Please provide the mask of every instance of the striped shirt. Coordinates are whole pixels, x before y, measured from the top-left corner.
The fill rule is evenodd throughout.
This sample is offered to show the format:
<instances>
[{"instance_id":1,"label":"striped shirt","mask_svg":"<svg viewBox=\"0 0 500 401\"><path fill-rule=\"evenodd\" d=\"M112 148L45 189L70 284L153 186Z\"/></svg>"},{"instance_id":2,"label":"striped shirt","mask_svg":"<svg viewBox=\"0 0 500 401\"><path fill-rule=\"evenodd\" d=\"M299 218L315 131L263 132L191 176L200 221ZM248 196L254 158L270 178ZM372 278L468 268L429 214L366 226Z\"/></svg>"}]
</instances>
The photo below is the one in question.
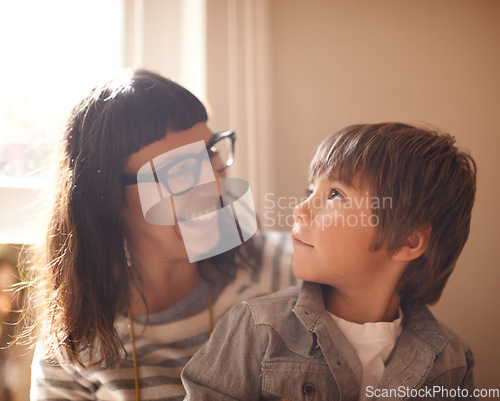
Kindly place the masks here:
<instances>
[{"instance_id":1,"label":"striped shirt","mask_svg":"<svg viewBox=\"0 0 500 401\"><path fill-rule=\"evenodd\" d=\"M134 318L135 344L139 370L139 383L141 400L182 400L185 394L180 378L183 367L192 356L209 338L210 315L209 311L210 285L203 280L196 290L169 309L151 315L147 318ZM117 318L116 326L124 347L126 354L118 366L111 368L84 368L63 362L60 358L43 359L43 345L39 344L35 352L32 368L31 400L134 400L135 388L131 344L127 318ZM295 284L296 280L291 271L293 251L289 233L268 232L258 237L260 266L258 270L239 269L234 279L230 281L221 277L212 288L212 308L215 321L231 306L244 300L276 291Z\"/></svg>"}]
</instances>

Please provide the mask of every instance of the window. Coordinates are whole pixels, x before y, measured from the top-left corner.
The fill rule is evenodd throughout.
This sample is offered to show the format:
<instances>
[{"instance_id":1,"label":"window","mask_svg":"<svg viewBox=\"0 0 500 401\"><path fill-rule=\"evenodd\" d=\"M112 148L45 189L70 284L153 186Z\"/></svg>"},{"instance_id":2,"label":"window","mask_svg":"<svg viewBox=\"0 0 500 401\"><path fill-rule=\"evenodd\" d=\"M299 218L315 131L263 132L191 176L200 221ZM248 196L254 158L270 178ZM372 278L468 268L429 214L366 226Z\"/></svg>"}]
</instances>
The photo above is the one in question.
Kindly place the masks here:
<instances>
[{"instance_id":1,"label":"window","mask_svg":"<svg viewBox=\"0 0 500 401\"><path fill-rule=\"evenodd\" d=\"M18 229L26 225L38 212L28 208L35 196L33 189L43 186L48 163L57 138L60 134L66 116L71 107L98 82L103 81L122 66L123 0L11 0L0 2L0 75L2 79L0 100L0 242L19 242Z\"/></svg>"}]
</instances>

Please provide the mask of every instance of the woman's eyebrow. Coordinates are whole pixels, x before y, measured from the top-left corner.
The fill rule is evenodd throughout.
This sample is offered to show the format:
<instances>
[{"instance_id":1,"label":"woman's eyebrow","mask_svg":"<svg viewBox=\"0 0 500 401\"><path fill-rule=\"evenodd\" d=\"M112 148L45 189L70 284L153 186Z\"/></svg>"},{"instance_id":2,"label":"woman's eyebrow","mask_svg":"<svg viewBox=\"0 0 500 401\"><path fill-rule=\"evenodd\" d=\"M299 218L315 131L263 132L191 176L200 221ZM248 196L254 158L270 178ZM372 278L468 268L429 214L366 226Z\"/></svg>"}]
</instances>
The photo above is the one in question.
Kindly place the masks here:
<instances>
[{"instance_id":1,"label":"woman's eyebrow","mask_svg":"<svg viewBox=\"0 0 500 401\"><path fill-rule=\"evenodd\" d=\"M169 151L166 152L153 158L153 162L157 171L167 166L171 166L179 162L195 157L199 155L199 153L189 153L173 155L168 156L167 154ZM155 161L158 157L159 160Z\"/></svg>"}]
</instances>

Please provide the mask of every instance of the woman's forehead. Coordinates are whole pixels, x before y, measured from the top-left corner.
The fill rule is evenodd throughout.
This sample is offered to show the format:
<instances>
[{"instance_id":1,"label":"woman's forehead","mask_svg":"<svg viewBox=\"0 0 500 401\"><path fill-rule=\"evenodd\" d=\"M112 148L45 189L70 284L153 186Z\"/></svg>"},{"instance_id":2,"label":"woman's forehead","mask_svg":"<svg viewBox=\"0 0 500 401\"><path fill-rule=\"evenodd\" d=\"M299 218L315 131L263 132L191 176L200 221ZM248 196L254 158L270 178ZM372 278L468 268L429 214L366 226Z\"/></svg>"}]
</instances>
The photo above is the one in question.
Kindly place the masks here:
<instances>
[{"instance_id":1,"label":"woman's forehead","mask_svg":"<svg viewBox=\"0 0 500 401\"><path fill-rule=\"evenodd\" d=\"M138 151L129 156L125 168L125 172L130 173L135 173L146 163L165 153L184 146L203 140L207 145L212 136L212 133L205 122L201 122L196 124L192 127L186 130L171 132L167 132L164 137L147 145Z\"/></svg>"}]
</instances>

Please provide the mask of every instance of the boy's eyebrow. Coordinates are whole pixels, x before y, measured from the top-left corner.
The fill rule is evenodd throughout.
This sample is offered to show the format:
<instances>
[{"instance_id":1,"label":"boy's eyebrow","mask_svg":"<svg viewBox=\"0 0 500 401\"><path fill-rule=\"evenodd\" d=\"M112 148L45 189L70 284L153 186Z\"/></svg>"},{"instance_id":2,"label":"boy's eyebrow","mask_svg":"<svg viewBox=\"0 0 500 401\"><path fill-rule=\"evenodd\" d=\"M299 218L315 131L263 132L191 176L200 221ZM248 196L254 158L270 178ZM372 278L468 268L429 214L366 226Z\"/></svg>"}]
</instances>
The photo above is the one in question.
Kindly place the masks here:
<instances>
[{"instance_id":1,"label":"boy's eyebrow","mask_svg":"<svg viewBox=\"0 0 500 401\"><path fill-rule=\"evenodd\" d=\"M326 178L330 181L333 181L341 183L343 183L342 180L341 181L337 175L331 175Z\"/></svg>"},{"instance_id":2,"label":"boy's eyebrow","mask_svg":"<svg viewBox=\"0 0 500 401\"><path fill-rule=\"evenodd\" d=\"M357 185L354 184L354 180L351 180L350 184L349 182L348 184L345 180L341 180L337 175L332 175L325 178L331 183L339 184L345 187L348 189L360 190Z\"/></svg>"},{"instance_id":3,"label":"boy's eyebrow","mask_svg":"<svg viewBox=\"0 0 500 401\"><path fill-rule=\"evenodd\" d=\"M351 186L344 181L340 179L337 175L332 175L325 178L330 182L333 182L341 184L347 186Z\"/></svg>"},{"instance_id":4,"label":"boy's eyebrow","mask_svg":"<svg viewBox=\"0 0 500 401\"><path fill-rule=\"evenodd\" d=\"M339 184L346 187L346 189L350 189L359 190L361 189L356 185L353 183L357 180L352 179L350 183L349 183L344 180L340 179L340 178L336 173L332 173L328 174L324 173L323 174L319 174L314 177L310 177L312 178L308 181L308 189L312 186L313 186L316 181L322 178L326 180L331 183Z\"/></svg>"}]
</instances>

